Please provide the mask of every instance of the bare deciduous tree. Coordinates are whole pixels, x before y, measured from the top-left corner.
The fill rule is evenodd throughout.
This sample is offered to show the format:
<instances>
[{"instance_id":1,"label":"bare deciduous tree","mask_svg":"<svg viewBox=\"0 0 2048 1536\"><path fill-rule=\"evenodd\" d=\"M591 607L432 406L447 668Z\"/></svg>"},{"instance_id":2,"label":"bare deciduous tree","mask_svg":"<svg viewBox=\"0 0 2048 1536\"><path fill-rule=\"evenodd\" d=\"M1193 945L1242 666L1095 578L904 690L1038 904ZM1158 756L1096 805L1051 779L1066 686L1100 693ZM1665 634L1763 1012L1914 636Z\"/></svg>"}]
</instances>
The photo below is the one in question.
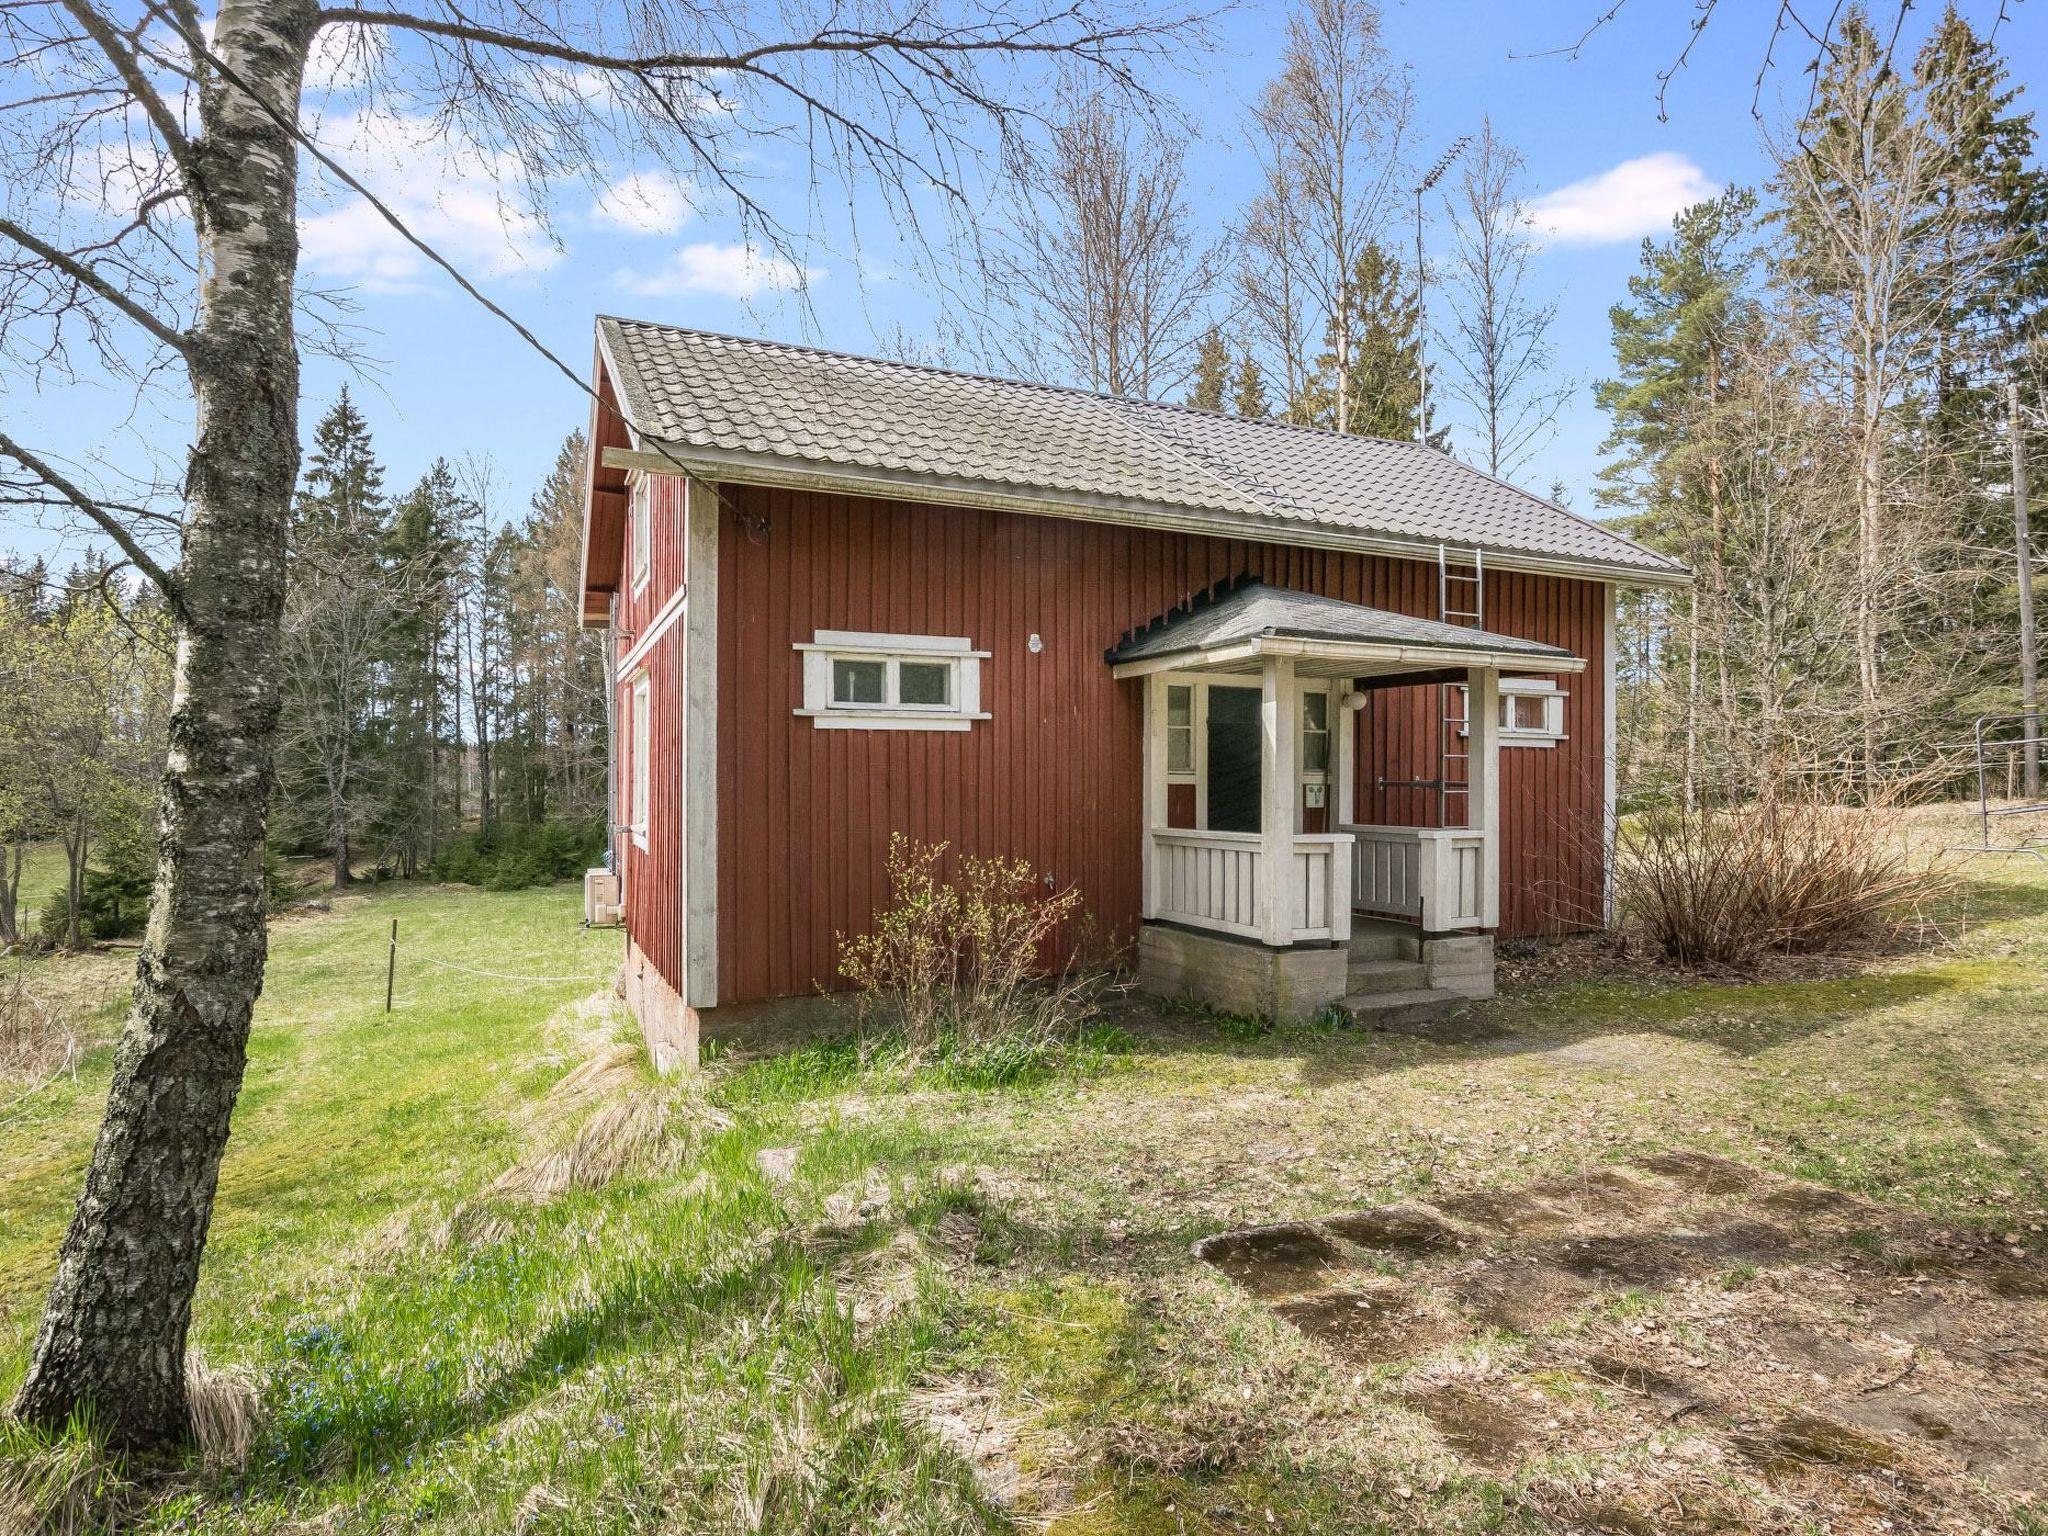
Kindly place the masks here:
<instances>
[{"instance_id":1,"label":"bare deciduous tree","mask_svg":"<svg viewBox=\"0 0 2048 1536\"><path fill-rule=\"evenodd\" d=\"M1438 330L1446 363L1446 389L1476 416L1481 443L1480 461L1495 476L1510 476L1549 438L1571 386L1551 377L1552 348L1548 338L1557 307L1532 293L1530 267L1536 244L1520 188L1526 170L1521 155L1497 135L1487 120L1462 159L1454 193L1445 200L1453 234L1446 275L1448 322Z\"/></svg>"},{"instance_id":2,"label":"bare deciduous tree","mask_svg":"<svg viewBox=\"0 0 2048 1536\"><path fill-rule=\"evenodd\" d=\"M1198 234L1187 200L1183 144L1151 124L1140 127L1102 92L1065 88L1051 131L1048 163L1034 179L1040 194L1030 206L1043 211L994 247L989 265L989 286L1003 321L1002 356L1012 369L1031 378L1071 378L1111 395L1157 398L1179 391L1191 376L1220 259L1218 245Z\"/></svg>"},{"instance_id":3,"label":"bare deciduous tree","mask_svg":"<svg viewBox=\"0 0 2048 1536\"><path fill-rule=\"evenodd\" d=\"M1240 230L1245 311L1257 341L1284 382L1290 407L1326 337L1334 337L1335 426L1341 432L1351 420L1349 335L1343 319L1354 312L1352 287L1362 253L1384 238L1397 204L1413 110L1412 90L1405 70L1387 54L1381 35L1381 12L1373 0L1301 0L1289 17L1281 73L1265 88L1253 115L1252 136L1262 178Z\"/></svg>"},{"instance_id":4,"label":"bare deciduous tree","mask_svg":"<svg viewBox=\"0 0 2048 1536\"><path fill-rule=\"evenodd\" d=\"M8 430L0 446L42 497L71 506L159 588L178 628L155 899L100 1132L15 1407L23 1419L56 1427L84 1411L116 1445L155 1448L188 1435L184 1341L266 952L261 852L274 769L289 503L299 467L299 221L302 165L357 196L470 296L505 314L351 171L302 104L316 41L387 95L414 104L439 141L468 146L502 168L507 205L543 214L553 188L605 165L653 163L728 198L750 235L780 244L793 237L748 176L749 148L778 137L824 174L871 186L911 230L932 197L955 207L979 148L1016 130L1017 66L1083 67L1121 86L1173 19L1092 5L1001 3L947 15L914 0L867 0L854 6L492 1L322 7L314 0L226 0L209 19L193 1L14 0L0 12L0 348L24 374L56 387L79 371L114 371L181 399L194 436L178 493L132 516L104 488Z\"/></svg>"}]
</instances>

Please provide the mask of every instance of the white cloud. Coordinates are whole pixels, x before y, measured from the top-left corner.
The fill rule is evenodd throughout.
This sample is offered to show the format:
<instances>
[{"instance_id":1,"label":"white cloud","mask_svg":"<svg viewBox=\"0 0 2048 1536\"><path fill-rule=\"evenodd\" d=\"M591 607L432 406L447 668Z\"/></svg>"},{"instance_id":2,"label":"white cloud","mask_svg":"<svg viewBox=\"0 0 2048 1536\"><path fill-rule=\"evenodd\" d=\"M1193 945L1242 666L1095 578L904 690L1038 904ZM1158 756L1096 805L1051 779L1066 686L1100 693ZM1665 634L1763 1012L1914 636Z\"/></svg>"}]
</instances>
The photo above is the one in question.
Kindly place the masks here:
<instances>
[{"instance_id":1,"label":"white cloud","mask_svg":"<svg viewBox=\"0 0 2048 1536\"><path fill-rule=\"evenodd\" d=\"M751 243L696 242L679 248L664 265L650 272L618 271L616 281L623 290L644 297L670 297L687 294L708 294L729 299L748 300L763 292L796 290L825 276L823 268L800 267L786 258L765 252Z\"/></svg>"},{"instance_id":2,"label":"white cloud","mask_svg":"<svg viewBox=\"0 0 2048 1536\"><path fill-rule=\"evenodd\" d=\"M1610 169L1538 197L1529 207L1529 223L1536 231L1561 244L1593 245L1635 240L1668 230L1674 216L1686 207L1715 196L1721 188L1684 154L1661 152L1622 162Z\"/></svg>"},{"instance_id":3,"label":"white cloud","mask_svg":"<svg viewBox=\"0 0 2048 1536\"><path fill-rule=\"evenodd\" d=\"M375 109L328 118L319 124L319 139L419 237L471 277L495 278L545 270L563 255L540 218L525 203L516 159L508 153L485 151L459 143L428 117ZM302 262L314 274L376 291L403 291L427 285L433 265L376 211L347 189L329 188L329 207L300 218Z\"/></svg>"},{"instance_id":4,"label":"white cloud","mask_svg":"<svg viewBox=\"0 0 2048 1536\"><path fill-rule=\"evenodd\" d=\"M676 235L691 217L690 188L675 178L660 172L636 172L607 187L590 210L594 219L632 233L656 235Z\"/></svg>"}]
</instances>

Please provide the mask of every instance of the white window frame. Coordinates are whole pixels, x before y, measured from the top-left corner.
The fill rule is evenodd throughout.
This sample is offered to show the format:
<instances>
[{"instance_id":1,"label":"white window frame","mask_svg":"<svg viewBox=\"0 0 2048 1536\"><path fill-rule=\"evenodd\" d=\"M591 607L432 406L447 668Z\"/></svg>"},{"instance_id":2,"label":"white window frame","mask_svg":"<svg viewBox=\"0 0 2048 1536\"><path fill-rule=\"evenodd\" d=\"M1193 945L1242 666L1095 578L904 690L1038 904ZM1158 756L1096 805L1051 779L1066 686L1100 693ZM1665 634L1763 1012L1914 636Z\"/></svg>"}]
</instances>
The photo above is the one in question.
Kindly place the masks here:
<instances>
[{"instance_id":1,"label":"white window frame","mask_svg":"<svg viewBox=\"0 0 2048 1536\"><path fill-rule=\"evenodd\" d=\"M635 471L629 491L630 556L632 562L631 591L636 597L645 591L651 577L652 511L651 481L645 473Z\"/></svg>"},{"instance_id":2,"label":"white window frame","mask_svg":"<svg viewBox=\"0 0 2048 1536\"><path fill-rule=\"evenodd\" d=\"M810 643L798 642L793 648L802 657L804 705L794 712L821 729L856 729L963 731L991 717L981 709L980 663L992 653L976 649L971 638L818 630ZM883 700L876 703L843 704L834 699L834 663L840 661L878 661L884 664ZM950 667L948 703L941 705L904 704L899 699L900 666L904 663L944 663Z\"/></svg>"},{"instance_id":3,"label":"white window frame","mask_svg":"<svg viewBox=\"0 0 2048 1536\"><path fill-rule=\"evenodd\" d=\"M1167 680L1163 706L1167 712L1162 725L1164 770L1169 783L1196 784L1201 780L1202 752L1201 743L1204 739L1206 691L1200 684L1171 675ZM1184 689L1189 693L1189 710L1188 725L1179 728L1188 731L1188 765L1184 770L1172 767L1171 743L1174 727L1171 723L1170 703L1172 691L1177 688Z\"/></svg>"},{"instance_id":4,"label":"white window frame","mask_svg":"<svg viewBox=\"0 0 2048 1536\"><path fill-rule=\"evenodd\" d=\"M1566 739L1564 728L1564 704L1568 695L1553 681L1545 679L1502 677L1499 682L1501 705L1499 739L1502 747L1552 747ZM1515 702L1517 698L1537 698L1543 701L1543 725L1538 728L1517 727L1514 722Z\"/></svg>"},{"instance_id":5,"label":"white window frame","mask_svg":"<svg viewBox=\"0 0 2048 1536\"><path fill-rule=\"evenodd\" d=\"M1500 677L1498 681L1500 708L1497 735L1501 747L1551 748L1569 739L1564 730L1564 703L1569 695L1550 679ZM1512 700L1518 697L1537 697L1544 701L1544 725L1540 728L1518 728L1513 724L1514 712ZM1461 738L1469 735L1469 724L1460 724L1457 733ZM1462 684L1457 690L1462 696L1468 692ZM1463 708L1469 720L1469 698Z\"/></svg>"},{"instance_id":6,"label":"white window frame","mask_svg":"<svg viewBox=\"0 0 2048 1536\"><path fill-rule=\"evenodd\" d=\"M629 784L629 824L634 845L643 852L648 849L648 826L651 798L651 680L643 669L631 678L628 693L630 722L631 762Z\"/></svg>"}]
</instances>

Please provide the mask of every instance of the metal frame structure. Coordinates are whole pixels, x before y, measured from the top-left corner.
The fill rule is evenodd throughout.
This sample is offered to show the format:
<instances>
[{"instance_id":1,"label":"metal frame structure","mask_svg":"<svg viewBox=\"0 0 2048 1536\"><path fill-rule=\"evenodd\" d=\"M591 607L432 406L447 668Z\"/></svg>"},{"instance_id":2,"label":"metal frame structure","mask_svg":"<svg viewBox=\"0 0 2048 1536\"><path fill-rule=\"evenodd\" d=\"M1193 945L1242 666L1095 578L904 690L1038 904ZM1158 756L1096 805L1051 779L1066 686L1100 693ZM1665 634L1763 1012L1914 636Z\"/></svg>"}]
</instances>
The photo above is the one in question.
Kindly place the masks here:
<instances>
[{"instance_id":1,"label":"metal frame structure","mask_svg":"<svg viewBox=\"0 0 2048 1536\"><path fill-rule=\"evenodd\" d=\"M2017 842L1994 844L1991 835L1992 818L2048 814L2048 801L2035 801L1993 808L1990 800L1986 750L1986 729L2018 721L2023 731L2018 739L1994 741L1990 745L1997 748L2039 747L2043 740L2039 715L2020 714L1978 716L1972 727L1980 822L1980 842L1976 845L1962 845L1948 851L1969 854L2027 854L2048 863L2048 852L2034 844L2048 839L2048 833L2026 835Z\"/></svg>"}]
</instances>

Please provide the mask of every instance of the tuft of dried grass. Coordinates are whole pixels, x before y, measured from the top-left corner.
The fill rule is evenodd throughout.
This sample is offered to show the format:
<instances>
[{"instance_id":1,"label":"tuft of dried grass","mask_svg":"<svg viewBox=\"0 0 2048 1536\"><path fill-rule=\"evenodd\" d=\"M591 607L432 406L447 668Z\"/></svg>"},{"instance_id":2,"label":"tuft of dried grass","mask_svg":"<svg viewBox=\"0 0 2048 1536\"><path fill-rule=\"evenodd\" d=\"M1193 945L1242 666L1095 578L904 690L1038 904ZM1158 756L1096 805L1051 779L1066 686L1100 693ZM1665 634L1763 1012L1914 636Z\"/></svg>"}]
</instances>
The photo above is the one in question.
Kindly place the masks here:
<instances>
[{"instance_id":1,"label":"tuft of dried grass","mask_svg":"<svg viewBox=\"0 0 2048 1536\"><path fill-rule=\"evenodd\" d=\"M520 1160L492 1181L486 1197L540 1204L573 1189L598 1189L630 1171L662 1172L685 1163L706 1137L730 1126L731 1118L708 1101L694 1081L649 1084L641 1071L638 1046L618 1045L601 1052L566 1075L550 1092L546 1122L562 1123L593 1099L599 1101L567 1140ZM474 1207L464 1206L450 1224L451 1234L470 1235L493 1227Z\"/></svg>"},{"instance_id":2,"label":"tuft of dried grass","mask_svg":"<svg viewBox=\"0 0 2048 1536\"><path fill-rule=\"evenodd\" d=\"M69 1436L29 1445L16 1436L0 1456L0 1532L15 1535L77 1536L99 1527L112 1483L112 1471L103 1453L87 1436Z\"/></svg>"},{"instance_id":3,"label":"tuft of dried grass","mask_svg":"<svg viewBox=\"0 0 2048 1536\"><path fill-rule=\"evenodd\" d=\"M238 1472L246 1466L259 1422L262 1392L255 1381L245 1370L209 1367L195 1355L187 1355L187 1396L191 1427L204 1467Z\"/></svg>"}]
</instances>

